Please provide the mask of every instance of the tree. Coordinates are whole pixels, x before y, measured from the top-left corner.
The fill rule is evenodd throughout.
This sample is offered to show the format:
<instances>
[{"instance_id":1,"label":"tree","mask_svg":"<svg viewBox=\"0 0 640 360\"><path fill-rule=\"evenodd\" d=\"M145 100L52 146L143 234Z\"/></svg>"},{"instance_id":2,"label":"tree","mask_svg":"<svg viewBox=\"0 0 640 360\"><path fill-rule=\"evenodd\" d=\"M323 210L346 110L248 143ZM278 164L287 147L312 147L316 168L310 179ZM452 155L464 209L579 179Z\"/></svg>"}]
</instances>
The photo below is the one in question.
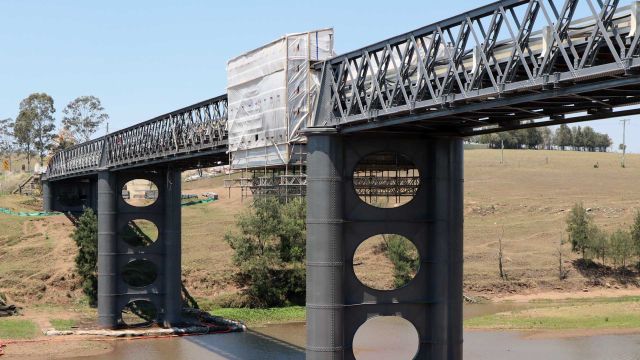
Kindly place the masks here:
<instances>
[{"instance_id":1,"label":"tree","mask_svg":"<svg viewBox=\"0 0 640 360\"><path fill-rule=\"evenodd\" d=\"M544 128L539 128L540 135L542 139L543 149L547 150L551 150L551 148L553 141L553 135L551 129L548 127L542 127Z\"/></svg>"},{"instance_id":2,"label":"tree","mask_svg":"<svg viewBox=\"0 0 640 360\"><path fill-rule=\"evenodd\" d=\"M539 129L535 128L530 128L522 130L523 135L523 139L522 143L526 145L530 149L536 149L541 144L543 144L543 139Z\"/></svg>"},{"instance_id":3,"label":"tree","mask_svg":"<svg viewBox=\"0 0 640 360\"><path fill-rule=\"evenodd\" d=\"M27 156L27 165L30 169L33 143L33 120L34 116L31 111L27 110L19 111L19 114L14 124L13 133L17 145L21 148L23 153Z\"/></svg>"},{"instance_id":4,"label":"tree","mask_svg":"<svg viewBox=\"0 0 640 360\"><path fill-rule=\"evenodd\" d=\"M596 146L599 150L601 152L606 152L607 150L613 143L611 139L608 134L605 134L597 133L596 142Z\"/></svg>"},{"instance_id":5,"label":"tree","mask_svg":"<svg viewBox=\"0 0 640 360\"><path fill-rule=\"evenodd\" d=\"M503 241L504 233L504 227L502 227L502 232L498 239L498 260L499 274L502 280L508 280L508 276L504 270L504 261L503 244L502 239Z\"/></svg>"},{"instance_id":6,"label":"tree","mask_svg":"<svg viewBox=\"0 0 640 360\"><path fill-rule=\"evenodd\" d=\"M582 253L583 260L586 257L586 253L589 248L590 232L594 229L591 218L584 207L582 203L576 203L573 207L566 221L567 223L567 232L569 235L572 247L572 251Z\"/></svg>"},{"instance_id":7,"label":"tree","mask_svg":"<svg viewBox=\"0 0 640 360\"><path fill-rule=\"evenodd\" d=\"M45 93L34 93L25 98L20 104L20 112L18 120L22 117L22 125L25 127L21 129L23 137L23 140L32 142L40 157L40 164L43 166L45 151L52 148L55 135L54 131L55 127L53 114L55 113L54 102L52 98Z\"/></svg>"},{"instance_id":8,"label":"tree","mask_svg":"<svg viewBox=\"0 0 640 360\"><path fill-rule=\"evenodd\" d=\"M91 137L109 117L104 111L100 99L94 96L81 96L70 102L63 111L64 115L62 122L65 129L70 130L75 138L82 141L89 141Z\"/></svg>"},{"instance_id":9,"label":"tree","mask_svg":"<svg viewBox=\"0 0 640 360\"><path fill-rule=\"evenodd\" d=\"M419 264L420 260L415 247L410 241L402 236L395 234L388 234L383 235L384 243L384 251L387 257L392 263L394 266L394 285L396 289L404 286L412 280L419 269Z\"/></svg>"},{"instance_id":10,"label":"tree","mask_svg":"<svg viewBox=\"0 0 640 360\"><path fill-rule=\"evenodd\" d=\"M583 145L586 149L586 150L591 152L595 150L597 139L596 140L597 134L591 127L587 126L582 130L583 144Z\"/></svg>"},{"instance_id":11,"label":"tree","mask_svg":"<svg viewBox=\"0 0 640 360\"><path fill-rule=\"evenodd\" d=\"M270 307L291 304L305 304L305 241L306 237L305 216L305 204L303 199L293 199L286 204L274 198L259 198L254 200L253 206L239 217L237 223L239 233L227 233L224 238L234 251L233 262L238 268L237 283L244 288L244 293L250 300L250 307Z\"/></svg>"},{"instance_id":12,"label":"tree","mask_svg":"<svg viewBox=\"0 0 640 360\"><path fill-rule=\"evenodd\" d=\"M4 156L8 156L11 163L11 157L14 151L15 151L14 146L13 128L14 126L13 120L9 118L9 119L0 120L0 157Z\"/></svg>"},{"instance_id":13,"label":"tree","mask_svg":"<svg viewBox=\"0 0 640 360\"><path fill-rule=\"evenodd\" d=\"M634 244L636 254L640 256L640 210L638 210L635 216L634 223L631 228L631 232L632 240Z\"/></svg>"},{"instance_id":14,"label":"tree","mask_svg":"<svg viewBox=\"0 0 640 360\"><path fill-rule=\"evenodd\" d=\"M562 124L556 131L555 138L555 144L561 148L564 151L567 146L572 146L573 144L572 136L572 132L570 128L566 124Z\"/></svg>"},{"instance_id":15,"label":"tree","mask_svg":"<svg viewBox=\"0 0 640 360\"><path fill-rule=\"evenodd\" d=\"M572 147L576 150L581 151L584 146L585 141L584 140L582 129L579 125L578 127L573 127L572 131L573 135L573 140Z\"/></svg>"},{"instance_id":16,"label":"tree","mask_svg":"<svg viewBox=\"0 0 640 360\"><path fill-rule=\"evenodd\" d=\"M589 231L589 249L593 257L600 260L604 266L606 263L606 256L609 255L610 247L609 237L605 232L601 230L596 226L592 224Z\"/></svg>"},{"instance_id":17,"label":"tree","mask_svg":"<svg viewBox=\"0 0 640 360\"><path fill-rule=\"evenodd\" d=\"M568 270L564 267L563 260L563 246L565 243L561 232L559 244L557 248L558 264L558 274L559 280L565 280L568 276L569 270Z\"/></svg>"},{"instance_id":18,"label":"tree","mask_svg":"<svg viewBox=\"0 0 640 360\"><path fill-rule=\"evenodd\" d=\"M59 131L54 141L56 143L53 147L54 152L62 151L71 147L77 144L78 142L71 132L64 128Z\"/></svg>"},{"instance_id":19,"label":"tree","mask_svg":"<svg viewBox=\"0 0 640 360\"><path fill-rule=\"evenodd\" d=\"M83 292L88 296L91 305L94 306L97 304L97 250L98 240L97 217L91 208L87 208L78 220L78 224L72 236L78 248L78 253L75 259L76 270L81 279Z\"/></svg>"},{"instance_id":20,"label":"tree","mask_svg":"<svg viewBox=\"0 0 640 360\"><path fill-rule=\"evenodd\" d=\"M632 256L634 249L632 238L631 234L627 231L618 229L611 236L610 243L611 241L611 251L614 262L616 266L626 267L627 260Z\"/></svg>"}]
</instances>

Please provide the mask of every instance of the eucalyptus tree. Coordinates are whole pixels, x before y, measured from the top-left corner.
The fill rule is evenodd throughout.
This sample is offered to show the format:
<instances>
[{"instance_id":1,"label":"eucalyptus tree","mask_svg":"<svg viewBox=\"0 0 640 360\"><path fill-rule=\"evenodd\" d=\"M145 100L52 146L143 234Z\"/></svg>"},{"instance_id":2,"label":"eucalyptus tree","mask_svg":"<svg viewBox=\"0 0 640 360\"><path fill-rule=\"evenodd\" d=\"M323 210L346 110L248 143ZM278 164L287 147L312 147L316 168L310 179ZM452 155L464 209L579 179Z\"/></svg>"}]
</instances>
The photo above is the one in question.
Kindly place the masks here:
<instances>
[{"instance_id":1,"label":"eucalyptus tree","mask_svg":"<svg viewBox=\"0 0 640 360\"><path fill-rule=\"evenodd\" d=\"M13 119L10 118L6 119L0 120L0 157L7 157L9 161L9 170L11 170L11 162L13 153L15 153L15 142L13 134L13 130L14 124Z\"/></svg>"},{"instance_id":2,"label":"eucalyptus tree","mask_svg":"<svg viewBox=\"0 0 640 360\"><path fill-rule=\"evenodd\" d=\"M14 133L20 144L26 147L29 165L30 167L30 157L31 145L37 151L40 159L40 164L43 165L45 155L47 150L50 150L54 144L55 135L55 120L53 115L56 111L52 97L45 93L33 93L20 102L19 114L14 129Z\"/></svg>"},{"instance_id":3,"label":"eucalyptus tree","mask_svg":"<svg viewBox=\"0 0 640 360\"><path fill-rule=\"evenodd\" d=\"M100 99L94 96L80 96L68 104L63 111L64 116L62 121L64 128L70 131L78 141L88 141L91 137L109 117L102 106Z\"/></svg>"}]
</instances>

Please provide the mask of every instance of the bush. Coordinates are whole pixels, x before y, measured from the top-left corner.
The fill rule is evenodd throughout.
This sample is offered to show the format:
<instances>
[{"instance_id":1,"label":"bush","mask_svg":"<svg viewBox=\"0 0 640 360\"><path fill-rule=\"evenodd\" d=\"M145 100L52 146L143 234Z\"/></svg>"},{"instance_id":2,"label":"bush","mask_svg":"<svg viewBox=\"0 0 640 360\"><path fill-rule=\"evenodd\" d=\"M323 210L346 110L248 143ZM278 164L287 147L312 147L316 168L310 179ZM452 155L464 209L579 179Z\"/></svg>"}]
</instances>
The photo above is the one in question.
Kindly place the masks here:
<instances>
[{"instance_id":1,"label":"bush","mask_svg":"<svg viewBox=\"0 0 640 360\"><path fill-rule=\"evenodd\" d=\"M582 253L582 257L585 258L590 245L590 233L595 228L590 217L582 203L576 203L572 209L567 219L567 229L572 247L572 251Z\"/></svg>"},{"instance_id":2,"label":"bush","mask_svg":"<svg viewBox=\"0 0 640 360\"><path fill-rule=\"evenodd\" d=\"M405 285L412 280L418 270L420 260L415 248L411 242L402 236L392 234L385 237L385 251L387 256L394 266L394 287L399 288Z\"/></svg>"},{"instance_id":3,"label":"bush","mask_svg":"<svg viewBox=\"0 0 640 360\"><path fill-rule=\"evenodd\" d=\"M293 304L302 305L305 301L305 243L306 235L305 210L306 206L303 199L293 199L286 204L274 198L260 198L254 200L252 207L240 216L237 223L240 233L227 233L224 238L234 250L233 262L239 269L236 280L243 288L243 292L250 300L251 307L274 307Z\"/></svg>"},{"instance_id":4,"label":"bush","mask_svg":"<svg viewBox=\"0 0 640 360\"><path fill-rule=\"evenodd\" d=\"M610 239L611 247L611 253L614 260L614 265L625 267L628 259L632 256L633 252L633 243L631 235L628 231L621 230L617 230L612 234Z\"/></svg>"},{"instance_id":5,"label":"bush","mask_svg":"<svg viewBox=\"0 0 640 360\"><path fill-rule=\"evenodd\" d=\"M87 208L79 219L78 224L72 236L78 248L78 253L75 259L76 270L81 279L83 292L87 295L91 306L97 306L97 256L98 234L97 217L92 209Z\"/></svg>"},{"instance_id":6,"label":"bush","mask_svg":"<svg viewBox=\"0 0 640 360\"><path fill-rule=\"evenodd\" d=\"M635 253L640 256L640 211L639 209L636 213L635 219L631 229L631 235L633 243L634 243Z\"/></svg>"}]
</instances>

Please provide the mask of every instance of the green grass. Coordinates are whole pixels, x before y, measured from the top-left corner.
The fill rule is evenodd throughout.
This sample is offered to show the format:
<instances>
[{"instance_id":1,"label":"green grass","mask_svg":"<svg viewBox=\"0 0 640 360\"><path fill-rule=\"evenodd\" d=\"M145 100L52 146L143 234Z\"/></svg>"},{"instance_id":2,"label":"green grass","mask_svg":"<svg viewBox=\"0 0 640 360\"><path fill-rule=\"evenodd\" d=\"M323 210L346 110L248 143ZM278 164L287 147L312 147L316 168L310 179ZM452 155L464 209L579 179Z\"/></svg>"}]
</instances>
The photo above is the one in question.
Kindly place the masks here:
<instances>
[{"instance_id":1,"label":"green grass","mask_svg":"<svg viewBox=\"0 0 640 360\"><path fill-rule=\"evenodd\" d=\"M629 329L640 328L640 297L622 297L620 298L601 298L566 300L555 302L540 301L531 303L535 307L517 311L506 312L473 318L465 321L465 327L475 329L506 330L561 330L572 329L576 330L595 329Z\"/></svg>"},{"instance_id":2,"label":"green grass","mask_svg":"<svg viewBox=\"0 0 640 360\"><path fill-rule=\"evenodd\" d=\"M36 325L32 322L28 320L10 319L0 319L0 338L9 339L30 339L35 338L38 334L38 329Z\"/></svg>"},{"instance_id":3,"label":"green grass","mask_svg":"<svg viewBox=\"0 0 640 360\"><path fill-rule=\"evenodd\" d=\"M76 322L75 320L63 319L51 319L50 321L52 325L56 330L61 331L71 330L72 328L76 326Z\"/></svg>"},{"instance_id":4,"label":"green grass","mask_svg":"<svg viewBox=\"0 0 640 360\"><path fill-rule=\"evenodd\" d=\"M304 306L292 306L290 307L278 308L260 309L238 308L221 308L210 311L213 315L224 317L224 318L243 322L249 325L257 325L271 323L279 323L305 321L306 311Z\"/></svg>"}]
</instances>

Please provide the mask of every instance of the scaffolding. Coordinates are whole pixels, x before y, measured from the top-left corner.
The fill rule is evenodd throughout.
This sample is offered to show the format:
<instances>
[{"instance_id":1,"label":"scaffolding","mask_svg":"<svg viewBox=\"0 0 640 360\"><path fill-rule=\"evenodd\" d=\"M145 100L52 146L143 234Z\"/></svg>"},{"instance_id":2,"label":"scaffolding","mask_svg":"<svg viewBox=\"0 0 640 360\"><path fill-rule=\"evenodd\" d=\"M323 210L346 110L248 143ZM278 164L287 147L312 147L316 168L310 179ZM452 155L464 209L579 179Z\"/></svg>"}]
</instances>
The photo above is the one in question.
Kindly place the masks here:
<instances>
[{"instance_id":1,"label":"scaffolding","mask_svg":"<svg viewBox=\"0 0 640 360\"><path fill-rule=\"evenodd\" d=\"M240 178L229 178L224 181L225 188L228 188L231 196L231 189L240 189L242 199L250 197L277 197L285 201L293 198L306 196L307 177L302 168L296 173L289 173L288 169L270 168L272 169L252 170L243 170Z\"/></svg>"}]
</instances>

